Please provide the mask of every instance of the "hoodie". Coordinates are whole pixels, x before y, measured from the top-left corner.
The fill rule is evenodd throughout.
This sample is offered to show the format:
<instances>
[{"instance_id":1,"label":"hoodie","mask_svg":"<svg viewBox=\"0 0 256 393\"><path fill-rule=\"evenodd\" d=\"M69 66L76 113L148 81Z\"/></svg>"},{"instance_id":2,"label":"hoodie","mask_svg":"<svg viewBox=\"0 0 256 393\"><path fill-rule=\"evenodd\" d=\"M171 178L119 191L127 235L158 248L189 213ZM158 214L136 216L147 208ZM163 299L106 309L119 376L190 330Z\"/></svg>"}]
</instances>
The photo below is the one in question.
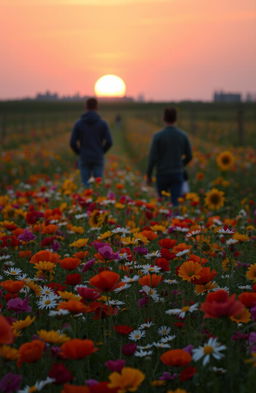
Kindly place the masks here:
<instances>
[{"instance_id":1,"label":"hoodie","mask_svg":"<svg viewBox=\"0 0 256 393\"><path fill-rule=\"evenodd\" d=\"M113 143L108 125L105 121L101 119L100 115L95 111L88 111L82 115L80 119L76 122L73 128L70 140L70 146L75 153L79 155L82 164L102 164L104 160L104 154L109 150Z\"/></svg>"}]
</instances>

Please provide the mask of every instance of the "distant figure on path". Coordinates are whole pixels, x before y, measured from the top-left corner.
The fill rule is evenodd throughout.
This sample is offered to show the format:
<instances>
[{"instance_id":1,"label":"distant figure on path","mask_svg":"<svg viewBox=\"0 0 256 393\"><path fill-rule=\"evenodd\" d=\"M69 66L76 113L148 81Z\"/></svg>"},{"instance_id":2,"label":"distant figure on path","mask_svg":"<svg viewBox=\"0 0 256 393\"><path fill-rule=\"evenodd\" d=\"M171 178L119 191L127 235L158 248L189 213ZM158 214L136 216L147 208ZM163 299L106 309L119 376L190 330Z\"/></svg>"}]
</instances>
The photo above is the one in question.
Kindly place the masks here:
<instances>
[{"instance_id":1,"label":"distant figure on path","mask_svg":"<svg viewBox=\"0 0 256 393\"><path fill-rule=\"evenodd\" d=\"M156 184L159 197L161 197L163 192L171 192L171 199L173 206L178 206L179 202L177 201L182 194L182 187L184 180L184 168L192 159L191 145L187 135L185 132L176 127L177 113L175 108L166 108L164 111L164 115L163 119L165 123L165 128L156 133L153 137L149 156L147 172L147 185L152 185L152 173L155 166L156 168Z\"/></svg>"},{"instance_id":2,"label":"distant figure on path","mask_svg":"<svg viewBox=\"0 0 256 393\"><path fill-rule=\"evenodd\" d=\"M70 146L75 153L79 155L79 166L82 182L88 188L89 184L88 180L92 177L96 178L99 177L103 177L104 169L104 154L109 150L113 143L110 131L107 122L103 120L97 112L98 106L98 101L94 98L89 98L86 102L86 110L87 110L75 124L70 139Z\"/></svg>"}]
</instances>

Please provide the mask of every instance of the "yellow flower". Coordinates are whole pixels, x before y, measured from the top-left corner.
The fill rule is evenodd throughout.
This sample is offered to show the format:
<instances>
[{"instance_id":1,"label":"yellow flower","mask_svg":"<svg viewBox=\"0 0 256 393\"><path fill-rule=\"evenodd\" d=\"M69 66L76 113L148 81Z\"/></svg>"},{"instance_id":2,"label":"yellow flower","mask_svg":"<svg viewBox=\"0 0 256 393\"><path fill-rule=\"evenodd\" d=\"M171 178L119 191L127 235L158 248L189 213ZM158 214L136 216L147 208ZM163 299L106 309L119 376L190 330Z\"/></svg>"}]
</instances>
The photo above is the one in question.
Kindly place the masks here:
<instances>
[{"instance_id":1,"label":"yellow flower","mask_svg":"<svg viewBox=\"0 0 256 393\"><path fill-rule=\"evenodd\" d=\"M87 238L82 238L80 239L79 239L75 241L70 244L70 247L75 247L79 248L83 247L87 245L89 239Z\"/></svg>"},{"instance_id":2,"label":"yellow flower","mask_svg":"<svg viewBox=\"0 0 256 393\"><path fill-rule=\"evenodd\" d=\"M211 182L212 185L219 185L225 187L229 186L230 184L230 182L226 180L221 177L217 177L214 181Z\"/></svg>"},{"instance_id":3,"label":"yellow flower","mask_svg":"<svg viewBox=\"0 0 256 393\"><path fill-rule=\"evenodd\" d=\"M200 199L198 195L199 194L193 193L188 193L185 195L185 199L187 200L191 200L193 202L199 202L200 200Z\"/></svg>"},{"instance_id":4,"label":"yellow flower","mask_svg":"<svg viewBox=\"0 0 256 393\"><path fill-rule=\"evenodd\" d=\"M115 372L109 375L110 383L107 385L111 388L118 388L118 393L120 393L133 392L137 390L145 378L145 375L139 370L132 368L128 367L124 367L121 371L121 373Z\"/></svg>"},{"instance_id":5,"label":"yellow flower","mask_svg":"<svg viewBox=\"0 0 256 393\"><path fill-rule=\"evenodd\" d=\"M55 268L56 264L48 261L41 261L39 262L38 262L34 264L34 268L38 269L36 270L45 271L51 271Z\"/></svg>"},{"instance_id":6,"label":"yellow flower","mask_svg":"<svg viewBox=\"0 0 256 393\"><path fill-rule=\"evenodd\" d=\"M164 386L166 383L166 381L164 380L155 380L150 383L151 385L152 386L156 386L156 387L160 386Z\"/></svg>"},{"instance_id":7,"label":"yellow flower","mask_svg":"<svg viewBox=\"0 0 256 393\"><path fill-rule=\"evenodd\" d=\"M246 359L245 362L246 363L251 363L253 367L256 367L256 352L252 352L251 354L251 358L250 359Z\"/></svg>"},{"instance_id":8,"label":"yellow flower","mask_svg":"<svg viewBox=\"0 0 256 393\"><path fill-rule=\"evenodd\" d=\"M249 237L247 235L241 234L237 232L233 234L232 238L239 241L243 242L244 241L248 241L249 239Z\"/></svg>"},{"instance_id":9,"label":"yellow flower","mask_svg":"<svg viewBox=\"0 0 256 393\"><path fill-rule=\"evenodd\" d=\"M40 330L36 332L38 333L36 334L40 337L39 338L46 342L54 344L62 344L70 339L67 335L63 334L60 333L54 330L49 331L45 330Z\"/></svg>"},{"instance_id":10,"label":"yellow flower","mask_svg":"<svg viewBox=\"0 0 256 393\"><path fill-rule=\"evenodd\" d=\"M184 389L182 389L178 388L174 390L168 390L167 393L189 393Z\"/></svg>"},{"instance_id":11,"label":"yellow flower","mask_svg":"<svg viewBox=\"0 0 256 393\"><path fill-rule=\"evenodd\" d=\"M122 237L121 236L120 241L123 245L128 245L133 244L135 243L135 239L134 239L130 237Z\"/></svg>"},{"instance_id":12,"label":"yellow flower","mask_svg":"<svg viewBox=\"0 0 256 393\"><path fill-rule=\"evenodd\" d=\"M153 231L157 231L164 232L166 229L166 227L162 225L154 225L150 227Z\"/></svg>"},{"instance_id":13,"label":"yellow flower","mask_svg":"<svg viewBox=\"0 0 256 393\"><path fill-rule=\"evenodd\" d=\"M102 240L105 239L106 239L112 236L114 234L110 231L106 231L108 232L105 232L99 236L98 235L98 239Z\"/></svg>"},{"instance_id":14,"label":"yellow flower","mask_svg":"<svg viewBox=\"0 0 256 393\"><path fill-rule=\"evenodd\" d=\"M172 195L170 193L163 190L161 192L162 197L163 196L169 197Z\"/></svg>"},{"instance_id":15,"label":"yellow flower","mask_svg":"<svg viewBox=\"0 0 256 393\"><path fill-rule=\"evenodd\" d=\"M225 151L221 153L216 157L216 160L218 166L219 166L221 170L228 170L232 168L234 164L235 160L234 155L229 151Z\"/></svg>"},{"instance_id":16,"label":"yellow flower","mask_svg":"<svg viewBox=\"0 0 256 393\"><path fill-rule=\"evenodd\" d=\"M81 296L73 294L73 293L66 291L58 291L58 295L62 297L63 299L70 300L79 300L77 301L81 300Z\"/></svg>"},{"instance_id":17,"label":"yellow flower","mask_svg":"<svg viewBox=\"0 0 256 393\"><path fill-rule=\"evenodd\" d=\"M208 208L214 210L220 209L224 204L224 192L221 191L217 189L214 188L207 192L205 198L205 203Z\"/></svg>"},{"instance_id":18,"label":"yellow flower","mask_svg":"<svg viewBox=\"0 0 256 393\"><path fill-rule=\"evenodd\" d=\"M248 280L252 280L253 282L256 281L256 264L252 264L248 269L246 273L246 277Z\"/></svg>"},{"instance_id":19,"label":"yellow flower","mask_svg":"<svg viewBox=\"0 0 256 393\"><path fill-rule=\"evenodd\" d=\"M12 323L12 329L15 336L19 336L20 334L20 330L21 330L29 326L34 322L36 318L34 317L27 316L26 318L22 320L18 320Z\"/></svg>"},{"instance_id":20,"label":"yellow flower","mask_svg":"<svg viewBox=\"0 0 256 393\"><path fill-rule=\"evenodd\" d=\"M121 203L117 202L116 204L115 202L115 207L118 209L124 209L125 207L125 205Z\"/></svg>"},{"instance_id":21,"label":"yellow flower","mask_svg":"<svg viewBox=\"0 0 256 393\"><path fill-rule=\"evenodd\" d=\"M213 289L217 287L217 284L214 282L208 282L207 284L201 285L195 285L195 293L200 294L208 291Z\"/></svg>"},{"instance_id":22,"label":"yellow flower","mask_svg":"<svg viewBox=\"0 0 256 393\"><path fill-rule=\"evenodd\" d=\"M29 287L33 292L34 290L34 292L36 296L40 296L41 292L41 287L32 281L33 280L28 279L23 280L25 281L27 287Z\"/></svg>"},{"instance_id":23,"label":"yellow flower","mask_svg":"<svg viewBox=\"0 0 256 393\"><path fill-rule=\"evenodd\" d=\"M81 226L77 226L69 225L68 228L71 232L76 233L83 234L84 232L84 228Z\"/></svg>"},{"instance_id":24,"label":"yellow flower","mask_svg":"<svg viewBox=\"0 0 256 393\"><path fill-rule=\"evenodd\" d=\"M140 233L136 233L135 232L134 237L140 241L145 244L149 243L149 241L143 234L139 232Z\"/></svg>"},{"instance_id":25,"label":"yellow flower","mask_svg":"<svg viewBox=\"0 0 256 393\"><path fill-rule=\"evenodd\" d=\"M8 360L17 360L18 358L18 350L7 345L3 345L1 346L0 347L0 357L5 359Z\"/></svg>"}]
</instances>

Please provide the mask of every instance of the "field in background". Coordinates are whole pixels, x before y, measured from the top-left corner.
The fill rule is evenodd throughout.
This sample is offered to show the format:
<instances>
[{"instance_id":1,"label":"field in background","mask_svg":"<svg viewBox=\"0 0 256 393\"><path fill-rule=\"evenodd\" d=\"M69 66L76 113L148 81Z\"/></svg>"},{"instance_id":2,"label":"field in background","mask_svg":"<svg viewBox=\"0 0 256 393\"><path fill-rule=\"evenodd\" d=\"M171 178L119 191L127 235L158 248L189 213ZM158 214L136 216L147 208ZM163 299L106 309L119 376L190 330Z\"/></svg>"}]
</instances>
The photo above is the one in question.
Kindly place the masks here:
<instances>
[{"instance_id":1,"label":"field in background","mask_svg":"<svg viewBox=\"0 0 256 393\"><path fill-rule=\"evenodd\" d=\"M222 391L233 393L250 393L255 380L256 358L256 268L255 258L256 218L255 142L256 138L255 106L251 105L178 104L180 127L186 130L192 142L194 158L188 168L191 191L181 201L179 216L175 215L168 198L157 200L154 189L146 187L144 177L152 134L162 127L162 112L166 104L101 104L100 113L110 122L115 145L107 154L105 179L96 179L86 191L81 185L75 156L69 147L70 132L74 123L83 111L83 103L6 102L0 104L1 115L0 252L0 313L9 319L0 319L0 391L14 393L41 391L48 393L114 393L136 391L143 393L218 393ZM223 152L229 157L230 165L219 165L217 160ZM122 121L115 121L118 114Z\"/></svg>"}]
</instances>

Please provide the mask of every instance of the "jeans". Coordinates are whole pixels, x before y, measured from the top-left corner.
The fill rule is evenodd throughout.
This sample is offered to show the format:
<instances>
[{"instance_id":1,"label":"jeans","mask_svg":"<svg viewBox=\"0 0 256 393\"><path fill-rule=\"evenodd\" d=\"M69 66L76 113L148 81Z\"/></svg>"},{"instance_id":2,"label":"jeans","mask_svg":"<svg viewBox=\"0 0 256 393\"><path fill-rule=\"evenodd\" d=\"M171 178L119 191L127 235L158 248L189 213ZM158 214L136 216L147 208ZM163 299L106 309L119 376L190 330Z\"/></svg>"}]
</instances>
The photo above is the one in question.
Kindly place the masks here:
<instances>
[{"instance_id":1,"label":"jeans","mask_svg":"<svg viewBox=\"0 0 256 393\"><path fill-rule=\"evenodd\" d=\"M88 188L90 185L91 184L87 181L92 177L96 178L100 177L103 177L104 166L103 162L102 164L94 163L86 163L79 162L79 166L81 177L82 182L84 185L84 186Z\"/></svg>"},{"instance_id":2,"label":"jeans","mask_svg":"<svg viewBox=\"0 0 256 393\"><path fill-rule=\"evenodd\" d=\"M183 174L183 172L179 173L163 174L157 175L156 178L157 192L158 190L159 197L162 197L162 191L169 192L171 192L171 199L173 206L177 206L179 205L178 198L180 198L182 194Z\"/></svg>"}]
</instances>

